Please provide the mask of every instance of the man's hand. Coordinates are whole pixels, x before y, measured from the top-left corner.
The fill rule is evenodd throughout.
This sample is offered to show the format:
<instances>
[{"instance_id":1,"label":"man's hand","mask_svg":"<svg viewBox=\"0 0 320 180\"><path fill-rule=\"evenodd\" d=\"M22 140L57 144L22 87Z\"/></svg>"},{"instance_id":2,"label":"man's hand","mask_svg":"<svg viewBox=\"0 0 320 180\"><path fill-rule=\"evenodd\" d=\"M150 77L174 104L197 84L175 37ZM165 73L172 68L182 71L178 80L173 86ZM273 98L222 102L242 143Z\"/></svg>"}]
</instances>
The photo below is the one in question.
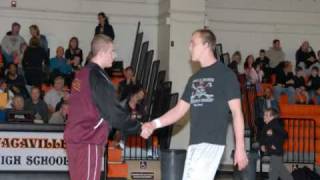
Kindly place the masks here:
<instances>
[{"instance_id":1,"label":"man's hand","mask_svg":"<svg viewBox=\"0 0 320 180\"><path fill-rule=\"evenodd\" d=\"M269 136L272 136L273 132L272 129L269 129L267 132L268 137Z\"/></svg>"},{"instance_id":2,"label":"man's hand","mask_svg":"<svg viewBox=\"0 0 320 180\"><path fill-rule=\"evenodd\" d=\"M247 155L244 149L236 149L235 152L234 162L234 166L236 166L237 164L239 171L240 171L244 169L247 165L248 164L248 160Z\"/></svg>"},{"instance_id":3,"label":"man's hand","mask_svg":"<svg viewBox=\"0 0 320 180\"><path fill-rule=\"evenodd\" d=\"M271 149L276 150L276 148L273 144L271 147Z\"/></svg>"},{"instance_id":4,"label":"man's hand","mask_svg":"<svg viewBox=\"0 0 320 180\"><path fill-rule=\"evenodd\" d=\"M81 83L79 79L74 79L72 83L72 88L71 86L72 90L80 92L81 84Z\"/></svg>"},{"instance_id":5,"label":"man's hand","mask_svg":"<svg viewBox=\"0 0 320 180\"><path fill-rule=\"evenodd\" d=\"M144 138L144 139L148 139L152 134L155 129L155 127L152 122L146 122L148 123L144 123L141 128L141 132L140 136Z\"/></svg>"},{"instance_id":6,"label":"man's hand","mask_svg":"<svg viewBox=\"0 0 320 180\"><path fill-rule=\"evenodd\" d=\"M262 145L261 147L261 151L264 152L266 152L266 148L265 145Z\"/></svg>"}]
</instances>

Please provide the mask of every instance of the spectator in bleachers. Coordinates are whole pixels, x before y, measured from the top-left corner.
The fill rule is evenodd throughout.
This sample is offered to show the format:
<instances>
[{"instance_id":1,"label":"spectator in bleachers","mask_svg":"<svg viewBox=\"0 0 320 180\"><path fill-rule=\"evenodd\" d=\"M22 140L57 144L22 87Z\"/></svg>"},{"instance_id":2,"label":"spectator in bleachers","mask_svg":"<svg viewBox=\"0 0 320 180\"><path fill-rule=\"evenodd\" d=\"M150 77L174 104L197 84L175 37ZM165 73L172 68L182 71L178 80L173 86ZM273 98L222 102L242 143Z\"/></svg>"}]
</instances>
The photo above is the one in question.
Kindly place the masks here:
<instances>
[{"instance_id":1,"label":"spectator in bleachers","mask_svg":"<svg viewBox=\"0 0 320 180\"><path fill-rule=\"evenodd\" d=\"M264 103L265 103L263 111L267 109L268 108L272 108L278 111L280 111L280 108L278 103L275 99L273 95L272 90L271 88L266 88L264 92L264 99L265 99Z\"/></svg>"},{"instance_id":2,"label":"spectator in bleachers","mask_svg":"<svg viewBox=\"0 0 320 180\"><path fill-rule=\"evenodd\" d=\"M295 97L294 80L294 76L292 72L292 64L289 62L285 62L284 65L284 67L277 72L276 77L276 82L273 88L274 95L275 99L279 102L281 94L285 94L288 95L288 103L291 104L295 103Z\"/></svg>"},{"instance_id":3,"label":"spectator in bleachers","mask_svg":"<svg viewBox=\"0 0 320 180\"><path fill-rule=\"evenodd\" d=\"M23 111L24 109L24 98L21 96L17 95L13 97L12 104L12 110L15 111Z\"/></svg>"},{"instance_id":4,"label":"spectator in bleachers","mask_svg":"<svg viewBox=\"0 0 320 180\"><path fill-rule=\"evenodd\" d=\"M313 67L318 67L316 68L320 69L320 49L317 53L317 55L316 59L313 64L308 68L310 69L305 69L305 73L309 76L311 75L311 72Z\"/></svg>"},{"instance_id":5,"label":"spectator in bleachers","mask_svg":"<svg viewBox=\"0 0 320 180\"><path fill-rule=\"evenodd\" d=\"M57 104L55 108L55 110L56 112L60 110L63 103L68 103L68 102L70 95L70 91L66 89L64 89L63 97L61 99Z\"/></svg>"},{"instance_id":6,"label":"spectator in bleachers","mask_svg":"<svg viewBox=\"0 0 320 180\"><path fill-rule=\"evenodd\" d=\"M64 58L64 48L60 46L56 49L56 56L53 58L51 58L49 63L50 71L56 73L60 75L68 75L72 73L72 69L70 65L70 64L67 63L67 59Z\"/></svg>"},{"instance_id":7,"label":"spectator in bleachers","mask_svg":"<svg viewBox=\"0 0 320 180\"><path fill-rule=\"evenodd\" d=\"M56 112L54 112L49 120L49 124L65 124L65 123L67 120L69 106L68 103L63 103L61 106L60 110Z\"/></svg>"},{"instance_id":8,"label":"spectator in bleachers","mask_svg":"<svg viewBox=\"0 0 320 180\"><path fill-rule=\"evenodd\" d=\"M310 75L307 85L307 88L309 96L310 97L314 97L315 93L316 90L320 88L320 83L319 68L317 67L312 67L311 73L311 77Z\"/></svg>"},{"instance_id":9,"label":"spectator in bleachers","mask_svg":"<svg viewBox=\"0 0 320 180\"><path fill-rule=\"evenodd\" d=\"M266 109L272 108L278 111L279 113L279 105L277 101L277 100L274 99L271 88L265 88L263 95L264 96L258 96L255 101L255 109L256 121L258 137L260 137L261 132L264 126L264 120L263 122L264 113Z\"/></svg>"},{"instance_id":10,"label":"spectator in bleachers","mask_svg":"<svg viewBox=\"0 0 320 180\"><path fill-rule=\"evenodd\" d=\"M270 59L270 68L275 69L279 64L281 62L285 60L285 54L282 49L281 47L280 40L276 39L274 40L273 41L273 46L266 52L266 56Z\"/></svg>"},{"instance_id":11,"label":"spectator in bleachers","mask_svg":"<svg viewBox=\"0 0 320 180\"><path fill-rule=\"evenodd\" d=\"M8 87L5 81L5 79L1 78L0 79L0 92L2 95L0 97L4 99L1 99L1 104L3 104L3 107L0 108L11 108L12 106L12 102L14 95L14 94ZM3 94L4 93L6 94Z\"/></svg>"},{"instance_id":12,"label":"spectator in bleachers","mask_svg":"<svg viewBox=\"0 0 320 180\"><path fill-rule=\"evenodd\" d=\"M231 63L227 66L230 68L238 75L239 74L238 65L240 64L242 57L240 51L235 51L232 56L231 59Z\"/></svg>"},{"instance_id":13,"label":"spectator in bleachers","mask_svg":"<svg viewBox=\"0 0 320 180\"><path fill-rule=\"evenodd\" d=\"M304 41L300 47L296 52L296 66L299 66L305 69L309 69L309 67L315 63L317 59L316 58L315 52L313 50L311 46L310 46L308 41Z\"/></svg>"},{"instance_id":14,"label":"spectator in bleachers","mask_svg":"<svg viewBox=\"0 0 320 180\"><path fill-rule=\"evenodd\" d=\"M21 44L25 43L25 41L23 37L19 35L20 31L20 24L16 22L14 22L11 27L11 31L7 33L4 37L1 42L2 52L6 63L12 63L14 59L15 58L19 56L20 56L20 48Z\"/></svg>"},{"instance_id":15,"label":"spectator in bleachers","mask_svg":"<svg viewBox=\"0 0 320 180\"><path fill-rule=\"evenodd\" d=\"M261 70L263 71L264 76L262 81L265 82L269 82L271 73L270 68L270 60L266 55L266 53L264 49L261 49L259 53L259 57L256 60L254 65L256 68L259 64Z\"/></svg>"},{"instance_id":16,"label":"spectator in bleachers","mask_svg":"<svg viewBox=\"0 0 320 180\"><path fill-rule=\"evenodd\" d=\"M31 111L29 111L25 110L24 103L24 99L22 96L16 95L18 96L14 96L12 105L12 109L8 109L7 111L7 115L8 121L13 122L29 122L33 123L34 117Z\"/></svg>"},{"instance_id":17,"label":"spectator in bleachers","mask_svg":"<svg viewBox=\"0 0 320 180\"><path fill-rule=\"evenodd\" d=\"M119 95L119 100L121 101L128 97L129 93L130 94L132 93L130 92L132 89L136 84L136 80L134 76L134 72L132 67L130 66L126 68L125 67L124 74L125 79L120 82L119 85L118 89Z\"/></svg>"},{"instance_id":18,"label":"spectator in bleachers","mask_svg":"<svg viewBox=\"0 0 320 180\"><path fill-rule=\"evenodd\" d=\"M43 120L46 124L48 121L48 105L41 99L41 95L39 87L33 86L31 90L31 98L26 100L25 105L25 109L33 112L35 119Z\"/></svg>"},{"instance_id":19,"label":"spectator in bleachers","mask_svg":"<svg viewBox=\"0 0 320 180\"><path fill-rule=\"evenodd\" d=\"M132 88L132 89L126 100L123 101L126 101L131 113L131 119L134 121L141 120L139 121L143 120L146 114L145 101L146 93L142 86L136 85ZM122 145L120 142L120 146L123 150L124 146L122 142Z\"/></svg>"},{"instance_id":20,"label":"spectator in bleachers","mask_svg":"<svg viewBox=\"0 0 320 180\"><path fill-rule=\"evenodd\" d=\"M15 58L20 56L21 50L20 51L21 44L25 43L25 41L23 37L19 35L20 29L21 27L19 23L15 22L12 25L11 31L7 33L1 42L2 51L5 61L5 63L11 63L13 62Z\"/></svg>"},{"instance_id":21,"label":"spectator in bleachers","mask_svg":"<svg viewBox=\"0 0 320 180\"><path fill-rule=\"evenodd\" d=\"M261 67L262 69L269 68L270 60L266 55L266 53L264 49L261 49L259 52L259 56L260 57L256 58L255 64L261 64Z\"/></svg>"},{"instance_id":22,"label":"spectator in bleachers","mask_svg":"<svg viewBox=\"0 0 320 180\"><path fill-rule=\"evenodd\" d=\"M63 76L65 80L65 84L69 87L70 87L73 77L74 73L71 65L65 57L64 59L64 48L60 46L59 46L56 51L56 57L50 59L49 67L50 69L50 81L56 77L59 76Z\"/></svg>"},{"instance_id":23,"label":"spectator in bleachers","mask_svg":"<svg viewBox=\"0 0 320 180\"><path fill-rule=\"evenodd\" d=\"M306 90L306 83L303 69L302 68L298 66L297 68L296 66L296 76L295 74L294 79L295 84L294 86L296 91L297 103L300 104L304 104L308 103L309 100L307 91Z\"/></svg>"},{"instance_id":24,"label":"spectator in bleachers","mask_svg":"<svg viewBox=\"0 0 320 180\"><path fill-rule=\"evenodd\" d=\"M34 38L38 38L40 43L40 47L43 48L47 55L47 56L49 55L48 52L48 42L46 36L42 34L40 34L40 30L38 26L36 25L32 25L29 27L30 35L31 33L31 38L34 37Z\"/></svg>"},{"instance_id":25,"label":"spectator in bleachers","mask_svg":"<svg viewBox=\"0 0 320 180\"><path fill-rule=\"evenodd\" d=\"M43 78L44 74L43 67L46 61L47 61L47 57L46 53L43 48L40 47L40 42L38 38L34 37L30 39L29 47L25 50L22 63L26 81L27 85L32 86L40 86L45 78Z\"/></svg>"},{"instance_id":26,"label":"spectator in bleachers","mask_svg":"<svg viewBox=\"0 0 320 180\"><path fill-rule=\"evenodd\" d=\"M257 72L258 78L258 83L260 83L264 82L264 76L265 76L264 72L261 67L261 64L257 64L255 67L255 71Z\"/></svg>"},{"instance_id":27,"label":"spectator in bleachers","mask_svg":"<svg viewBox=\"0 0 320 180\"><path fill-rule=\"evenodd\" d=\"M254 67L253 68L254 61L254 59L253 55L248 55L245 61L244 66L244 72L246 76L247 84L255 84L259 82L259 77ZM260 81L261 83L261 80Z\"/></svg>"},{"instance_id":28,"label":"spectator in bleachers","mask_svg":"<svg viewBox=\"0 0 320 180\"><path fill-rule=\"evenodd\" d=\"M65 52L65 57L69 63L70 64L72 65L73 69L78 69L79 67L79 65L81 65L83 61L83 56L82 49L79 48L79 41L77 37L72 37L69 41L68 49Z\"/></svg>"},{"instance_id":29,"label":"spectator in bleachers","mask_svg":"<svg viewBox=\"0 0 320 180\"><path fill-rule=\"evenodd\" d=\"M54 83L53 88L52 88L46 93L44 97L44 101L47 103L49 111L49 113L51 113L55 112L55 109L58 102L60 101L64 94L63 87L64 89L64 78L60 76L58 76L54 79Z\"/></svg>"},{"instance_id":30,"label":"spectator in bleachers","mask_svg":"<svg viewBox=\"0 0 320 180\"><path fill-rule=\"evenodd\" d=\"M108 36L109 37L113 40L114 40L115 36L113 27L112 26L109 22L109 20L107 16L106 16L104 12L100 12L99 14L98 12L98 20L99 24L96 26L95 31L95 35L99 34L103 34Z\"/></svg>"},{"instance_id":31,"label":"spectator in bleachers","mask_svg":"<svg viewBox=\"0 0 320 180\"><path fill-rule=\"evenodd\" d=\"M8 70L6 76L6 82L8 86L9 89L12 90L15 95L20 95L24 97L24 98L28 98L29 97L28 90L27 92L25 81L23 76L18 74L17 67L17 65L12 63L8 65Z\"/></svg>"},{"instance_id":32,"label":"spectator in bleachers","mask_svg":"<svg viewBox=\"0 0 320 180\"><path fill-rule=\"evenodd\" d=\"M142 87L138 85L137 85L133 87L130 94L129 95L127 99L128 99L128 106L130 107L131 115L136 116L131 118L133 119L141 119L143 115L144 116L146 112L145 113L144 99L146 95L146 93Z\"/></svg>"}]
</instances>

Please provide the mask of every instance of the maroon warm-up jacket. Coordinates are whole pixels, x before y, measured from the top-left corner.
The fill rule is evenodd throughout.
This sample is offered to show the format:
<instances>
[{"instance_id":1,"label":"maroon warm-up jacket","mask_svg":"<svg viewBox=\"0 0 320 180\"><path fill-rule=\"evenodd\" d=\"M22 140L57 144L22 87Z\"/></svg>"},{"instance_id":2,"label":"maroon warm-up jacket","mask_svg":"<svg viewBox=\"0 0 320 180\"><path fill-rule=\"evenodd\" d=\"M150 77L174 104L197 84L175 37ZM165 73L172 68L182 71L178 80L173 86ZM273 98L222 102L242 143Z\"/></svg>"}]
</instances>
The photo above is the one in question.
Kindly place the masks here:
<instances>
[{"instance_id":1,"label":"maroon warm-up jacket","mask_svg":"<svg viewBox=\"0 0 320 180\"><path fill-rule=\"evenodd\" d=\"M106 142L109 131L111 127L123 130L138 131L140 127L139 123L129 120L130 116L130 112L127 106L124 106L118 101L115 89L110 79L103 69L102 69L96 64L90 63L85 67L75 76L80 82L80 90L72 90L69 102L69 113L64 135L64 139L67 144L97 144L102 145Z\"/></svg>"}]
</instances>

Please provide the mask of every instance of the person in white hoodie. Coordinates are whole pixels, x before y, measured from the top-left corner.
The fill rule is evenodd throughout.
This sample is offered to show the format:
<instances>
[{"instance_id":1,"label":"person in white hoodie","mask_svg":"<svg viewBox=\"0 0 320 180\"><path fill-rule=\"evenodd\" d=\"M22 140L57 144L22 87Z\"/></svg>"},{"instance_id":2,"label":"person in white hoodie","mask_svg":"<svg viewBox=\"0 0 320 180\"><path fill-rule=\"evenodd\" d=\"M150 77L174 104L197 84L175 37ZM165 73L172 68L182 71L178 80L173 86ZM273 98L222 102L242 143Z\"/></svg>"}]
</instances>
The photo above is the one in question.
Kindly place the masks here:
<instances>
[{"instance_id":1,"label":"person in white hoodie","mask_svg":"<svg viewBox=\"0 0 320 180\"><path fill-rule=\"evenodd\" d=\"M24 39L20 34L19 36L20 29L21 27L19 23L15 22L12 25L11 31L7 33L1 42L2 52L5 59L5 61L8 65L8 63L12 63L16 57L20 57L21 51L21 46L26 43Z\"/></svg>"}]
</instances>

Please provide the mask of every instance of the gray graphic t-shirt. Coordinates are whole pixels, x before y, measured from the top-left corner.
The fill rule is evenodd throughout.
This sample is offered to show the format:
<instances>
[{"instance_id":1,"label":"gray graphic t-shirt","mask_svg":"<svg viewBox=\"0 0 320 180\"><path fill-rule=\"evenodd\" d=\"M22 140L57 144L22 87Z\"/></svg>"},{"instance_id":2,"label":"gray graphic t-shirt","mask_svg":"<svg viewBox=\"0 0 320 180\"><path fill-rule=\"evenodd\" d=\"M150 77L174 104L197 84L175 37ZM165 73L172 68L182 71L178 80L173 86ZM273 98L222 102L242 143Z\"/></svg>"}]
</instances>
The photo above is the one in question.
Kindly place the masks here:
<instances>
[{"instance_id":1,"label":"gray graphic t-shirt","mask_svg":"<svg viewBox=\"0 0 320 180\"><path fill-rule=\"evenodd\" d=\"M190 144L196 144L204 142L221 145L225 145L227 126L231 115L228 103L229 100L240 98L240 87L235 74L226 66L220 62L216 62L215 64L201 69L189 79L181 99L191 104L191 133Z\"/></svg>"}]
</instances>

